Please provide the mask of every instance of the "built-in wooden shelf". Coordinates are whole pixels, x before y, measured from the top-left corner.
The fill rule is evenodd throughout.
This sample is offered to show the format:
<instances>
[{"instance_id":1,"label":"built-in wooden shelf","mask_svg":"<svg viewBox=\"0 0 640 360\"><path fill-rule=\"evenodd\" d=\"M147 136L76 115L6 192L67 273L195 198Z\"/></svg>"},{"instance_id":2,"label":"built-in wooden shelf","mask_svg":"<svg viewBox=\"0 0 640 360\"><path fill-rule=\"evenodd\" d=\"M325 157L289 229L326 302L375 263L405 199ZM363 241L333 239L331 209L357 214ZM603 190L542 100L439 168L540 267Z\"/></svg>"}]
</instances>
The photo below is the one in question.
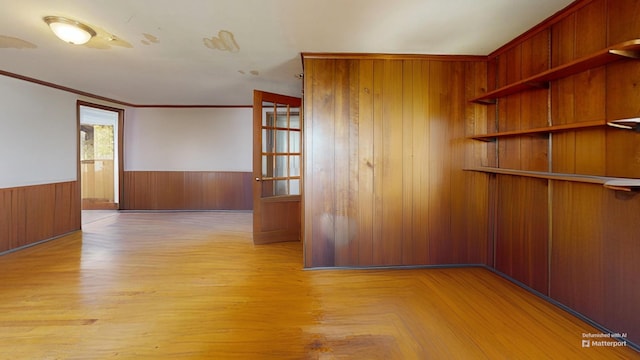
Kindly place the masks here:
<instances>
[{"instance_id":1,"label":"built-in wooden shelf","mask_svg":"<svg viewBox=\"0 0 640 360\"><path fill-rule=\"evenodd\" d=\"M598 121L593 121L573 123L569 124L555 125L544 127L522 130L507 131L470 136L467 138L484 141L494 141L500 137L504 137L524 135L529 135L542 134L572 130L591 127L603 126L608 123L604 120L596 120Z\"/></svg>"},{"instance_id":2,"label":"built-in wooden shelf","mask_svg":"<svg viewBox=\"0 0 640 360\"><path fill-rule=\"evenodd\" d=\"M541 73L486 93L480 96L470 100L470 101L481 104L494 104L498 98L503 97L520 92L548 86L548 82L566 77L613 62L626 58L631 58L636 59L640 58L640 39L634 39L610 47L599 51L590 55L550 69Z\"/></svg>"},{"instance_id":3,"label":"built-in wooden shelf","mask_svg":"<svg viewBox=\"0 0 640 360\"><path fill-rule=\"evenodd\" d=\"M488 173L528 177L544 179L576 182L598 184L605 186L605 187L613 190L628 191L640 191L640 179L608 177L587 175L532 171L508 169L491 167L472 167L468 168L464 168L465 171L472 171Z\"/></svg>"},{"instance_id":4,"label":"built-in wooden shelf","mask_svg":"<svg viewBox=\"0 0 640 360\"><path fill-rule=\"evenodd\" d=\"M495 141L497 138L504 137L527 135L543 134L574 130L592 127L596 127L608 125L612 127L637 131L640 132L640 118L629 118L609 121L603 120L587 121L568 124L555 125L544 127L520 130L507 131L484 134L474 135L469 136L466 138L488 142Z\"/></svg>"}]
</instances>

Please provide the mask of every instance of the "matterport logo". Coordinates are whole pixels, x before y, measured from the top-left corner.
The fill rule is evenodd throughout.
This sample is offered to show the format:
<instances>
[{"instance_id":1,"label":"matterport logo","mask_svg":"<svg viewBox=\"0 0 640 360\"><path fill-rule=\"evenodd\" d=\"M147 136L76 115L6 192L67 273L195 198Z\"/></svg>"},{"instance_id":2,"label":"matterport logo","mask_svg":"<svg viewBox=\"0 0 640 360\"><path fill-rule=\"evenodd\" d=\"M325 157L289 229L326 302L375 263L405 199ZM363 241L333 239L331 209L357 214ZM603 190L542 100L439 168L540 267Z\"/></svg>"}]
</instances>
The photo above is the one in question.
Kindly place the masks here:
<instances>
[{"instance_id":1,"label":"matterport logo","mask_svg":"<svg viewBox=\"0 0 640 360\"><path fill-rule=\"evenodd\" d=\"M582 333L582 348L601 347L626 347L627 343L625 339L627 338L627 333Z\"/></svg>"}]
</instances>

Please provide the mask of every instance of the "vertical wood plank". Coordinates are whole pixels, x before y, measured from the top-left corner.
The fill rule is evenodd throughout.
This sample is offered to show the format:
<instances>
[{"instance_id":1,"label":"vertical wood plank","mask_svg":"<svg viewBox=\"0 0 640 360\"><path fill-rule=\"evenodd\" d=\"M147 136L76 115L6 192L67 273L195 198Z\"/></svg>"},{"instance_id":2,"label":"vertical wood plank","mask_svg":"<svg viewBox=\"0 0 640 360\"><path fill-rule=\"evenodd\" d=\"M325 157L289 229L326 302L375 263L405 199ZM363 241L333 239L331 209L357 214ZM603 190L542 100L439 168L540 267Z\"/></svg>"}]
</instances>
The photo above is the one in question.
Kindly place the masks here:
<instances>
[{"instance_id":1,"label":"vertical wood plank","mask_svg":"<svg viewBox=\"0 0 640 360\"><path fill-rule=\"evenodd\" d=\"M632 39L640 38L640 5L637 0L607 0L607 13L608 15L606 32L608 36L608 46Z\"/></svg>"},{"instance_id":2,"label":"vertical wood plank","mask_svg":"<svg viewBox=\"0 0 640 360\"><path fill-rule=\"evenodd\" d=\"M569 123L586 121L601 120L605 118L604 105L604 67L587 71L561 80L552 89L557 90L552 99L553 106L552 111L555 123ZM604 26L606 13L604 1L600 0L591 3L581 8L574 14L566 19L554 29L554 39L558 45L554 47L562 55L554 57L554 62L559 62L559 57L563 60L571 60L581 57L605 47L605 34L602 30ZM604 175L605 162L604 158L606 153L605 149L604 132L597 130L588 130L572 131L553 135L554 139L553 170L558 172L575 173L594 175Z\"/></svg>"},{"instance_id":3,"label":"vertical wood plank","mask_svg":"<svg viewBox=\"0 0 640 360\"><path fill-rule=\"evenodd\" d=\"M578 9L575 13L576 28L575 45L575 52L576 58L580 58L586 56L606 47L607 36L606 27L607 20L606 16L607 12L607 0L595 0ZM628 40L631 38L623 40L624 41Z\"/></svg>"},{"instance_id":4,"label":"vertical wood plank","mask_svg":"<svg viewBox=\"0 0 640 360\"><path fill-rule=\"evenodd\" d=\"M11 249L19 247L28 244L27 235L27 219L28 215L27 206L27 195L28 187L13 188L11 200L12 202L11 207L11 211L13 215L14 226L9 243Z\"/></svg>"},{"instance_id":5,"label":"vertical wood plank","mask_svg":"<svg viewBox=\"0 0 640 360\"><path fill-rule=\"evenodd\" d=\"M207 179L213 179L213 183L204 183L201 187L210 186L216 186L216 197L207 201L204 205L206 210L248 210L252 209L253 198L252 195L252 174L249 172L206 172L201 178L203 182ZM186 204L187 209L191 208L190 204ZM187 187L184 191L188 192L191 190Z\"/></svg>"},{"instance_id":6,"label":"vertical wood plank","mask_svg":"<svg viewBox=\"0 0 640 360\"><path fill-rule=\"evenodd\" d=\"M403 207L403 147L402 142L403 138L402 89L402 61L396 60L384 60L383 70L382 111L383 109L382 130L383 166L382 173L382 234L383 242L382 265L401 264L402 259Z\"/></svg>"},{"instance_id":7,"label":"vertical wood plank","mask_svg":"<svg viewBox=\"0 0 640 360\"><path fill-rule=\"evenodd\" d=\"M25 235L19 246L23 246L45 239L52 238L54 231L55 195L55 184L47 184L45 185L30 186L25 188L25 229L26 227Z\"/></svg>"},{"instance_id":8,"label":"vertical wood plank","mask_svg":"<svg viewBox=\"0 0 640 360\"><path fill-rule=\"evenodd\" d=\"M605 68L599 68L579 74L574 76L575 111L574 122L601 120L605 118ZM597 175L601 176L605 174L605 156L606 152L605 141L605 132L600 129L581 129L573 132L575 149L570 153L573 153L575 162L574 169L577 174Z\"/></svg>"},{"instance_id":9,"label":"vertical wood plank","mask_svg":"<svg viewBox=\"0 0 640 360\"><path fill-rule=\"evenodd\" d=\"M521 130L521 104L522 94L518 93L509 96L503 99L506 113L499 118L501 131L516 130ZM522 62L523 62L522 45L518 45L507 51L505 55L500 58L505 58L504 65L506 68L506 83L509 84L520 80L524 77L522 73L523 69Z\"/></svg>"},{"instance_id":10,"label":"vertical wood plank","mask_svg":"<svg viewBox=\"0 0 640 360\"><path fill-rule=\"evenodd\" d=\"M572 76L552 82L550 87L551 97L551 125L557 125L575 122L575 77ZM575 59L576 18L575 13L566 17L561 21L553 25L552 30L551 55L552 67L560 66ZM565 173L575 173L575 132L568 131L551 135L552 142L551 171Z\"/></svg>"},{"instance_id":11,"label":"vertical wood plank","mask_svg":"<svg viewBox=\"0 0 640 360\"><path fill-rule=\"evenodd\" d=\"M358 116L359 120L357 146L360 159L359 163L358 182L358 250L359 260L357 264L362 266L373 265L373 254L374 220L374 205L375 201L374 184L375 159L374 152L374 110L373 106L374 98L374 60L361 60L359 64L359 81Z\"/></svg>"},{"instance_id":12,"label":"vertical wood plank","mask_svg":"<svg viewBox=\"0 0 640 360\"><path fill-rule=\"evenodd\" d=\"M209 179L208 173L200 171L198 172L188 172L184 174L184 185L185 189L184 194L184 202L186 207L196 210L203 210L207 208L205 204L206 202L206 188L205 184L207 184Z\"/></svg>"},{"instance_id":13,"label":"vertical wood plank","mask_svg":"<svg viewBox=\"0 0 640 360\"><path fill-rule=\"evenodd\" d=\"M547 285L548 279L548 205L547 184L546 180L500 175L498 179L498 193L496 253L496 269L506 274L544 294L548 293Z\"/></svg>"},{"instance_id":14,"label":"vertical wood plank","mask_svg":"<svg viewBox=\"0 0 640 360\"><path fill-rule=\"evenodd\" d=\"M606 141L605 132L601 129L582 129L575 132L575 172L578 174L601 176L605 175L606 169L605 161L607 152L606 149Z\"/></svg>"},{"instance_id":15,"label":"vertical wood plank","mask_svg":"<svg viewBox=\"0 0 640 360\"><path fill-rule=\"evenodd\" d=\"M481 133L491 133L499 131L499 122L498 118L499 110L503 103L499 101L496 105L487 105L487 113L486 131L482 131ZM500 71L499 66L500 63L499 58L489 59L487 63L487 75L486 82L487 80L486 89L495 89L499 80L498 79ZM487 144L486 143L487 151L487 157L486 162L482 165L497 167L499 166L498 159L498 149L497 142L492 142Z\"/></svg>"},{"instance_id":16,"label":"vertical wood plank","mask_svg":"<svg viewBox=\"0 0 640 360\"><path fill-rule=\"evenodd\" d=\"M429 240L428 236L429 216L429 168L428 163L430 158L429 149L429 133L428 118L429 110L430 66L430 61L417 61L412 63L413 68L412 107L412 136L413 162L412 183L413 181L411 209L413 229L411 247L404 247L403 256L409 264L427 264L429 260Z\"/></svg>"},{"instance_id":17,"label":"vertical wood plank","mask_svg":"<svg viewBox=\"0 0 640 360\"><path fill-rule=\"evenodd\" d=\"M601 120L605 118L605 68L601 67L575 75L575 122ZM602 30L606 28L606 2L602 0L597 0L579 9L576 13L575 57L579 58L606 47L606 32ZM575 132L575 172L580 174L597 175L605 175L605 132L600 129L585 129Z\"/></svg>"},{"instance_id":18,"label":"vertical wood plank","mask_svg":"<svg viewBox=\"0 0 640 360\"><path fill-rule=\"evenodd\" d=\"M12 234L12 229L14 225L12 214L12 189L0 189L0 252L8 251L11 247L10 241Z\"/></svg>"},{"instance_id":19,"label":"vertical wood plank","mask_svg":"<svg viewBox=\"0 0 640 360\"><path fill-rule=\"evenodd\" d=\"M489 113L491 111L488 105L475 104L467 101L465 102L467 111L465 136L488 133L490 118ZM475 98L481 89L487 88L488 76L488 68L487 63L481 62L469 62L465 64L466 68L465 89L466 87L465 99ZM465 167L488 166L489 148L489 142L469 141L466 146L467 152L465 159ZM495 132L494 129L489 132Z\"/></svg>"},{"instance_id":20,"label":"vertical wood plank","mask_svg":"<svg viewBox=\"0 0 640 360\"><path fill-rule=\"evenodd\" d=\"M451 263L452 246L450 237L451 231L451 207L450 196L451 192L450 175L451 166L448 155L449 123L450 95L449 86L451 78L451 71L450 64L442 61L432 61L430 65L429 112L429 152L430 158L429 167L429 249L430 263Z\"/></svg>"},{"instance_id":21,"label":"vertical wood plank","mask_svg":"<svg viewBox=\"0 0 640 360\"><path fill-rule=\"evenodd\" d=\"M550 280L550 296L560 302L598 322L603 322L604 318L604 286L605 278L602 253L603 249L602 206L602 194L603 188L586 184L554 181L552 189L552 210L554 218L552 232L553 244L551 249Z\"/></svg>"},{"instance_id":22,"label":"vertical wood plank","mask_svg":"<svg viewBox=\"0 0 640 360\"><path fill-rule=\"evenodd\" d=\"M360 223L359 214L359 206L361 193L359 187L360 156L359 149L359 126L360 72L360 63L356 60L351 60L348 62L349 70L349 80L348 117L349 136L348 140L349 144L348 152L349 164L348 205L348 211L347 213L349 221L348 227L349 247L349 255L348 264L360 264L359 243L360 239L359 230Z\"/></svg>"},{"instance_id":23,"label":"vertical wood plank","mask_svg":"<svg viewBox=\"0 0 640 360\"><path fill-rule=\"evenodd\" d=\"M51 236L56 236L70 232L81 228L81 210L79 204L78 193L77 189L79 184L78 180L71 182L59 183L55 185L55 199L54 222L54 228Z\"/></svg>"},{"instance_id":24,"label":"vertical wood plank","mask_svg":"<svg viewBox=\"0 0 640 360\"><path fill-rule=\"evenodd\" d=\"M374 158L373 187L374 191L373 218L374 223L372 243L372 260L374 264L384 264L384 255L383 218L384 218L383 211L384 204L383 202L384 188L383 176L385 167L383 141L384 130L383 125L384 120L383 107L384 69L384 60L375 60L373 66L373 144Z\"/></svg>"},{"instance_id":25,"label":"vertical wood plank","mask_svg":"<svg viewBox=\"0 0 640 360\"><path fill-rule=\"evenodd\" d=\"M550 32L544 29L534 36L526 40L521 46L521 76L525 78L548 69L550 65L549 60L549 40ZM521 96L520 105L520 129L526 129L543 127L549 125L548 104L549 90L544 88L529 91ZM543 134L543 136L529 136L520 138L521 159L520 160L522 170L537 171L548 171L548 154L549 138L547 134Z\"/></svg>"},{"instance_id":26,"label":"vertical wood plank","mask_svg":"<svg viewBox=\"0 0 640 360\"><path fill-rule=\"evenodd\" d=\"M415 97L413 93L414 85L414 81L420 81L420 79L415 77L414 69L415 61L410 60L402 61L402 223L401 259L400 264L410 264L413 262L414 230L414 218L413 213L415 196L414 188L413 175L414 169L413 165L414 149L415 145L413 135L415 119L413 118L414 100Z\"/></svg>"},{"instance_id":27,"label":"vertical wood plank","mask_svg":"<svg viewBox=\"0 0 640 360\"><path fill-rule=\"evenodd\" d=\"M556 67L567 63L575 59L576 18L575 14L571 14L552 26L551 33L551 66ZM551 109L552 125L557 125L570 123L574 122L575 105L574 86L574 77L570 76L550 83L551 99Z\"/></svg>"},{"instance_id":28,"label":"vertical wood plank","mask_svg":"<svg viewBox=\"0 0 640 360\"><path fill-rule=\"evenodd\" d=\"M462 170L464 163L465 132L466 128L465 117L465 69L463 64L458 62L450 63L451 70L450 105L448 110L449 126L448 130L450 139L448 153L450 193L449 197L450 205L450 246L449 263L466 263L466 253L467 249L466 238L466 229L472 225L466 217L469 199L458 189L465 189L465 176Z\"/></svg>"},{"instance_id":29,"label":"vertical wood plank","mask_svg":"<svg viewBox=\"0 0 640 360\"><path fill-rule=\"evenodd\" d=\"M636 104L640 103L640 92L637 84L640 84L640 68L636 61L614 63L607 66L606 89L606 112L608 120L630 118L640 116L640 107ZM640 178L640 137L639 133L610 128L606 128L606 176Z\"/></svg>"},{"instance_id":30,"label":"vertical wood plank","mask_svg":"<svg viewBox=\"0 0 640 360\"><path fill-rule=\"evenodd\" d=\"M349 166L349 142L350 138L349 133L350 129L349 124L350 92L348 60L340 59L335 60L335 74L333 84L334 110L333 116L334 128L335 173L334 177L335 193L335 209L334 218L335 240L335 266L344 266L349 265L350 255L349 216L348 212L350 175Z\"/></svg>"},{"instance_id":31,"label":"vertical wood plank","mask_svg":"<svg viewBox=\"0 0 640 360\"><path fill-rule=\"evenodd\" d=\"M512 235L516 232L514 228L519 225L513 222L510 216L515 216L517 210L512 207L516 206L516 202L509 197L517 192L514 188L515 183L512 177L506 176L496 175L496 218L495 222L496 226L495 263L495 268L507 275L513 276L514 272L513 265L513 242Z\"/></svg>"},{"instance_id":32,"label":"vertical wood plank","mask_svg":"<svg viewBox=\"0 0 640 360\"><path fill-rule=\"evenodd\" d=\"M522 94L514 94L498 100L498 117L499 131L521 130L521 102ZM521 169L521 139L517 136L498 139L498 163L500 167L514 169ZM522 46L515 46L507 51L504 55L500 56L500 67L504 68L505 84L509 84L522 79Z\"/></svg>"},{"instance_id":33,"label":"vertical wood plank","mask_svg":"<svg viewBox=\"0 0 640 360\"><path fill-rule=\"evenodd\" d=\"M507 137L501 138L497 141L498 163L499 167L512 169L521 170L521 146L520 148L521 139L516 137Z\"/></svg>"},{"instance_id":34,"label":"vertical wood plank","mask_svg":"<svg viewBox=\"0 0 640 360\"><path fill-rule=\"evenodd\" d=\"M606 175L614 177L640 178L640 134L636 132L616 129L606 129L606 146L607 150L606 157Z\"/></svg>"},{"instance_id":35,"label":"vertical wood plank","mask_svg":"<svg viewBox=\"0 0 640 360\"><path fill-rule=\"evenodd\" d=\"M185 192L187 192L185 185L185 173L180 171L172 171L170 172L159 172L157 180L158 184L158 198L157 200L159 209L182 209L186 208L185 197Z\"/></svg>"},{"instance_id":36,"label":"vertical wood plank","mask_svg":"<svg viewBox=\"0 0 640 360\"><path fill-rule=\"evenodd\" d=\"M335 266L335 186L334 182L335 176L335 125L334 121L335 101L334 92L335 72L336 65L334 60L319 59L312 62L314 72L311 96L314 102L312 118L318 120L311 123L313 142L310 153L311 159L309 175L314 177L313 188L307 188L306 196L311 198L312 204L312 236L313 240L312 263L316 266Z\"/></svg>"},{"instance_id":37,"label":"vertical wood plank","mask_svg":"<svg viewBox=\"0 0 640 360\"><path fill-rule=\"evenodd\" d=\"M629 334L629 339L636 344L640 343L640 322L634 314L640 314L640 301L634 301L640 298L640 271L640 243L637 238L640 233L640 223L637 218L640 213L640 195L623 194L609 190L603 190L604 194L603 211L603 220L604 225L603 238L603 272L606 277L604 284L604 292L607 302L604 310L603 325Z\"/></svg>"},{"instance_id":38,"label":"vertical wood plank","mask_svg":"<svg viewBox=\"0 0 640 360\"><path fill-rule=\"evenodd\" d=\"M453 224L452 228L462 228L462 237L458 240L460 243L458 251L460 263L488 264L488 255L490 246L487 240L489 235L488 200L489 185L488 181L489 175L480 173L463 171L457 175L462 177L461 187L464 191L455 191L452 195L459 199L462 215L452 217ZM475 134L478 128L486 128L486 107L461 100L464 110L464 116L457 120L460 128L456 139L462 156L461 163L455 167L458 172L460 167L478 166L487 160L486 146L484 142L473 141L466 138L469 134ZM476 88L486 87L486 79L487 65L479 62L468 62L463 64L464 68L464 81L460 88L464 89L462 99L472 98L476 92Z\"/></svg>"},{"instance_id":39,"label":"vertical wood plank","mask_svg":"<svg viewBox=\"0 0 640 360\"><path fill-rule=\"evenodd\" d=\"M314 220L313 216L315 204L311 195L314 187L314 177L312 176L313 152L313 125L314 121L313 112L315 99L313 97L313 87L314 83L311 79L315 77L314 64L314 60L308 59L303 57L303 65L304 71L303 76L303 96L302 100L303 108L302 137L301 142L303 155L302 164L302 184L301 188L303 195L301 199L302 212L301 216L304 222L302 225L303 263L305 268L313 267L313 245L314 241L313 234L313 228Z\"/></svg>"}]
</instances>

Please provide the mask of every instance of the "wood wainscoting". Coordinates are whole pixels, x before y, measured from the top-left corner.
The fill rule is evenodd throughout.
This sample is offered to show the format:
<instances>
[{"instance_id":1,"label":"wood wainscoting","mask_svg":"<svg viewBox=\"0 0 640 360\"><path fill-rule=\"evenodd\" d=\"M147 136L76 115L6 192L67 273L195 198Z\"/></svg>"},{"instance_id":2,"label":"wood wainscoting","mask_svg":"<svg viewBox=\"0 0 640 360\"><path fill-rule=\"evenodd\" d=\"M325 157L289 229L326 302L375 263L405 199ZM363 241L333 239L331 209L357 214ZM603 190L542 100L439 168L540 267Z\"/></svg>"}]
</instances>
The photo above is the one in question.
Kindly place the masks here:
<instances>
[{"instance_id":1,"label":"wood wainscoting","mask_svg":"<svg viewBox=\"0 0 640 360\"><path fill-rule=\"evenodd\" d=\"M33 244L81 229L79 190L77 181L66 182L0 189L0 253Z\"/></svg>"},{"instance_id":2,"label":"wood wainscoting","mask_svg":"<svg viewBox=\"0 0 640 360\"><path fill-rule=\"evenodd\" d=\"M252 172L191 171L124 171L124 187L120 209L127 210L253 210L252 185Z\"/></svg>"}]
</instances>

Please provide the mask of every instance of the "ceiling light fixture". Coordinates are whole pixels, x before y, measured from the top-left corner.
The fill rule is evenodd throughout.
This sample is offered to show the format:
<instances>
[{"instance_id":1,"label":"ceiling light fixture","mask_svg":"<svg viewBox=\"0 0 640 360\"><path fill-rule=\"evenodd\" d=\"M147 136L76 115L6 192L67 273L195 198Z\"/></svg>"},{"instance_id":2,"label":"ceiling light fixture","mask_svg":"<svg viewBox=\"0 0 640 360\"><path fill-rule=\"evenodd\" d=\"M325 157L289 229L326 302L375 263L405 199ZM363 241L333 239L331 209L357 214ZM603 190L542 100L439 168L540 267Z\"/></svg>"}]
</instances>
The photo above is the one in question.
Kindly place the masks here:
<instances>
[{"instance_id":1,"label":"ceiling light fixture","mask_svg":"<svg viewBox=\"0 0 640 360\"><path fill-rule=\"evenodd\" d=\"M86 25L74 20L63 17L55 16L49 16L42 18L49 26L56 36L65 42L76 45L82 45L89 41L96 33L93 29Z\"/></svg>"}]
</instances>

